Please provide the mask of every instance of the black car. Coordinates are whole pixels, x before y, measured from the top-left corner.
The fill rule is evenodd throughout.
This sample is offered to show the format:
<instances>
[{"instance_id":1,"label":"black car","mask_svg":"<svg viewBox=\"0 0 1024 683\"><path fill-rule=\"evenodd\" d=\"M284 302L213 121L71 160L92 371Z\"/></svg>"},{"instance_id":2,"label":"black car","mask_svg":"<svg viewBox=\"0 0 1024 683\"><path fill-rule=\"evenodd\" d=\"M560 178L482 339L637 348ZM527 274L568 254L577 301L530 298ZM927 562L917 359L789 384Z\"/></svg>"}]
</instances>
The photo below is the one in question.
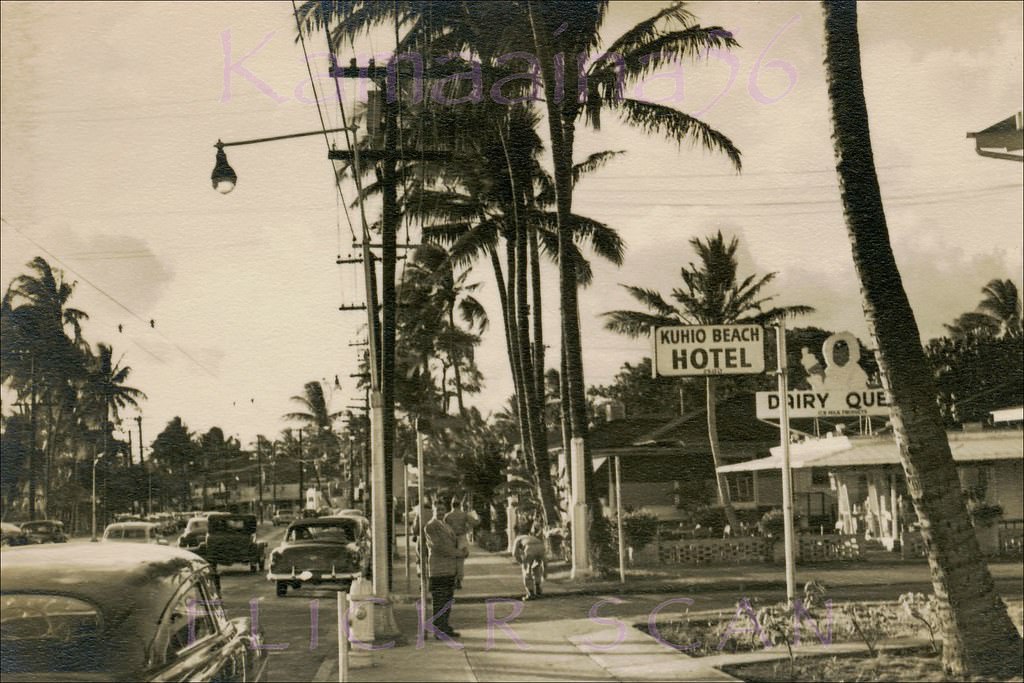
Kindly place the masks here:
<instances>
[{"instance_id":1,"label":"black car","mask_svg":"<svg viewBox=\"0 0 1024 683\"><path fill-rule=\"evenodd\" d=\"M207 516L207 531L204 539L194 551L216 567L220 565L247 564L251 573L264 570L267 544L256 540L257 520L255 515L247 514L211 513Z\"/></svg>"},{"instance_id":2,"label":"black car","mask_svg":"<svg viewBox=\"0 0 1024 683\"><path fill-rule=\"evenodd\" d=\"M38 680L197 681L263 681L267 662L261 636L252 628L248 617L228 620L220 606L211 566L189 551L154 545L101 544L97 545L29 547L6 553L0 569L0 671L4 681Z\"/></svg>"},{"instance_id":3,"label":"black car","mask_svg":"<svg viewBox=\"0 0 1024 683\"><path fill-rule=\"evenodd\" d=\"M21 525L21 532L27 539L29 544L62 543L67 542L67 537L64 531L63 522L54 520L39 520L26 522Z\"/></svg>"},{"instance_id":4,"label":"black car","mask_svg":"<svg viewBox=\"0 0 1024 683\"><path fill-rule=\"evenodd\" d=\"M347 589L355 579L368 574L370 559L370 542L369 523L364 517L353 515L297 520L290 525L280 546L271 551L268 580L275 582L277 596L282 597L286 595L289 587L296 589L307 583L315 585L329 583Z\"/></svg>"}]
</instances>

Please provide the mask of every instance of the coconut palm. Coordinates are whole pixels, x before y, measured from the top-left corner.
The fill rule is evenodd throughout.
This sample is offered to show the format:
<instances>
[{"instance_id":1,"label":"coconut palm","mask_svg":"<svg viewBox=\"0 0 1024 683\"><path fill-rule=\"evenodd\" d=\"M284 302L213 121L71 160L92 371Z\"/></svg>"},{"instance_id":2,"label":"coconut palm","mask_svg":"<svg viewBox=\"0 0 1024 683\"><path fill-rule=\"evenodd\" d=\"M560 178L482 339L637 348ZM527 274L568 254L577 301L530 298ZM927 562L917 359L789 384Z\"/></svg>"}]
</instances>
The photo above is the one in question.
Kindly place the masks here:
<instances>
[{"instance_id":1,"label":"coconut palm","mask_svg":"<svg viewBox=\"0 0 1024 683\"><path fill-rule=\"evenodd\" d=\"M682 288L673 289L671 296L675 303L670 303L656 291L634 286L625 286L626 290L638 301L648 308L650 312L617 310L605 313L607 329L632 337L653 334L657 327L677 325L718 325L740 323L762 324L785 315L805 314L814 310L807 306L768 307L773 296L765 296L763 290L777 275L773 272L762 276L750 275L740 280L736 255L739 244L737 237L728 241L719 233L703 240L695 237L689 241L699 260L681 268ZM733 529L739 528L724 475L717 474L720 461L716 415L716 396L717 378L709 375L706 379L708 438L716 472L718 498Z\"/></svg>"},{"instance_id":2,"label":"coconut palm","mask_svg":"<svg viewBox=\"0 0 1024 683\"><path fill-rule=\"evenodd\" d=\"M131 366L122 366L120 360L113 363L113 351L111 346L101 343L97 347L97 353L90 358L88 373L82 391L81 403L92 416L99 420L99 426L102 431L105 447L107 442L110 428L120 421L119 410L130 407L139 408L139 401L147 398L144 391L125 385L132 371ZM129 465L131 456L128 452Z\"/></svg>"},{"instance_id":3,"label":"coconut palm","mask_svg":"<svg viewBox=\"0 0 1024 683\"><path fill-rule=\"evenodd\" d=\"M310 445L318 460L324 460L337 455L340 445L334 430L334 421L343 416L345 411L330 412L322 386L319 381L312 381L305 384L303 394L291 397L292 401L299 405L303 410L285 414L284 419L300 423L310 436ZM319 466L314 471L319 483Z\"/></svg>"},{"instance_id":4,"label":"coconut palm","mask_svg":"<svg viewBox=\"0 0 1024 683\"><path fill-rule=\"evenodd\" d=\"M1015 283L1009 279L992 279L982 290L984 297L978 306L978 311L988 316L998 324L1000 335L1015 337L1022 335L1022 304L1018 289Z\"/></svg>"},{"instance_id":5,"label":"coconut palm","mask_svg":"<svg viewBox=\"0 0 1024 683\"><path fill-rule=\"evenodd\" d=\"M602 109L616 112L624 122L646 132L662 134L674 142L693 141L708 150L725 153L738 171L740 167L740 153L728 138L701 121L671 107L624 97L625 86L634 84L659 65L699 55L702 51L736 46L730 34L719 27L701 27L680 2L671 5L632 27L607 47L611 59L597 59L581 74L572 68L556 75L553 55L588 54L597 49L608 4L606 0L570 3L542 3L531 0L526 5L534 48L540 60L554 169L560 253L565 253L570 241L573 185L572 172L576 121L581 117L596 128L600 126ZM559 263L559 274L563 348L562 379L566 386L562 394L569 402L572 436L584 439L583 465L588 500L598 505L590 454L586 446L587 421L585 387L574 263L564 258ZM561 94L583 92L585 97L561 96Z\"/></svg>"},{"instance_id":6,"label":"coconut palm","mask_svg":"<svg viewBox=\"0 0 1024 683\"><path fill-rule=\"evenodd\" d=\"M856 2L824 2L825 65L831 109L835 158L847 228L852 246L853 261L860 280L865 317L876 343L878 363L891 407L890 413L909 489L921 527L931 570L934 592L950 609L944 612L943 664L948 674L960 680L968 676L1003 679L1021 676L1023 641L995 587L970 520L938 406L936 385L920 343L920 334L893 255L872 150L861 65Z\"/></svg>"},{"instance_id":7,"label":"coconut palm","mask_svg":"<svg viewBox=\"0 0 1024 683\"><path fill-rule=\"evenodd\" d=\"M88 317L83 311L68 306L75 285L65 281L60 271L54 271L45 259L36 256L27 266L35 273L18 275L11 283L0 304L0 332L4 341L0 350L0 379L17 393L20 400L29 402L37 408L32 409L33 432L42 437L41 453L34 447L30 450L32 457L29 466L28 494L30 515L35 515L37 477L42 471L44 487L49 481L51 468L58 450L75 428L74 409L76 386L86 375L86 358L81 333L81 322Z\"/></svg>"}]
</instances>

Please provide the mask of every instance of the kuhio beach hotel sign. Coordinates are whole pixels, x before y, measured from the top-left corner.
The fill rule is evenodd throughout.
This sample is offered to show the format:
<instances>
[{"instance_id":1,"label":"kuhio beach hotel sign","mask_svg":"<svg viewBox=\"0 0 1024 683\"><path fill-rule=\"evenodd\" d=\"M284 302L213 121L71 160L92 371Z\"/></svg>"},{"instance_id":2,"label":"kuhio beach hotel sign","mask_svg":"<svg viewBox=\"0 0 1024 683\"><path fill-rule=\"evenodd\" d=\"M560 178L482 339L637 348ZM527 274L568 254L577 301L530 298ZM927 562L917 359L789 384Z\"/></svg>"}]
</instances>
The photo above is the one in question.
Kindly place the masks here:
<instances>
[{"instance_id":1,"label":"kuhio beach hotel sign","mask_svg":"<svg viewBox=\"0 0 1024 683\"><path fill-rule=\"evenodd\" d=\"M809 389L788 391L789 417L794 418L815 418L875 415L888 416L889 406L884 389L868 387L867 376L858 363L861 355L860 343L852 333L844 332L831 335L824 341L822 349L823 365L805 346L802 350L801 363L808 372ZM779 419L779 392L757 392L756 397L756 414L759 419ZM848 353L844 363L836 362L836 346L841 342L845 343Z\"/></svg>"}]
</instances>

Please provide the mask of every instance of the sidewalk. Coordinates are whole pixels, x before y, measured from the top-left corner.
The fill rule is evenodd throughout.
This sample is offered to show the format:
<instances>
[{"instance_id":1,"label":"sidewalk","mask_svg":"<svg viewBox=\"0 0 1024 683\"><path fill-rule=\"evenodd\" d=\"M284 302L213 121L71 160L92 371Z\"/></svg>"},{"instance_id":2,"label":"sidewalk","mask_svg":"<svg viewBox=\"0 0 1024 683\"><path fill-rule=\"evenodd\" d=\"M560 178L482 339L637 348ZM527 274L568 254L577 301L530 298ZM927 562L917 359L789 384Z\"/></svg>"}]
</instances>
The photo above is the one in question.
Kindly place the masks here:
<instances>
[{"instance_id":1,"label":"sidewalk","mask_svg":"<svg viewBox=\"0 0 1024 683\"><path fill-rule=\"evenodd\" d=\"M650 593L721 592L785 590L785 570L781 564L710 565L701 567L627 568L625 584L621 583L616 572L614 578L607 579L596 577L573 581L570 568L561 562L548 565L548 577L544 584L545 593L552 596L569 595L633 595ZM924 560L905 561L882 553L860 562L840 562L796 565L796 579L801 591L804 583L815 579L829 588L882 586L931 583L929 564ZM524 594L524 588L518 567L508 553L491 553L472 545L463 588L458 594L459 602L479 602L495 597L518 598ZM1024 564L1015 560L991 562L989 568L995 582L1024 582ZM395 560L395 593L405 593L404 548L401 544ZM418 596L414 562L412 568L412 599Z\"/></svg>"},{"instance_id":2,"label":"sidewalk","mask_svg":"<svg viewBox=\"0 0 1024 683\"><path fill-rule=\"evenodd\" d=\"M563 618L557 613L550 619L516 618L516 604L499 600L520 598L524 589L518 567L506 553L491 553L473 546L467 565L464 589L458 593L452 619L461 633L458 644L427 639L417 642L419 626L415 603L419 595L413 563L411 590L405 588L403 542L395 561L394 616L407 643L371 653L354 647L350 659L349 681L736 681L713 666L719 658L690 658L634 628L619 628L618 622ZM666 570L652 576L628 577L626 586L607 580L570 581L567 571L551 572L544 591L549 595L589 595L655 592L668 593L695 586L704 591L784 587L781 567L767 566L680 568L672 578ZM802 567L797 577L801 581L816 578L831 586L864 586L930 582L927 563L861 563L852 565ZM992 572L997 579L1020 581L1024 571L1019 563L993 563ZM338 681L337 657L325 660L314 681ZM783 654L773 650L749 654L748 658L777 658ZM490 600L483 620L479 604ZM504 616L510 622L506 628L499 622ZM477 606L469 611L463 607L474 602ZM843 650L860 646L848 643Z\"/></svg>"}]
</instances>

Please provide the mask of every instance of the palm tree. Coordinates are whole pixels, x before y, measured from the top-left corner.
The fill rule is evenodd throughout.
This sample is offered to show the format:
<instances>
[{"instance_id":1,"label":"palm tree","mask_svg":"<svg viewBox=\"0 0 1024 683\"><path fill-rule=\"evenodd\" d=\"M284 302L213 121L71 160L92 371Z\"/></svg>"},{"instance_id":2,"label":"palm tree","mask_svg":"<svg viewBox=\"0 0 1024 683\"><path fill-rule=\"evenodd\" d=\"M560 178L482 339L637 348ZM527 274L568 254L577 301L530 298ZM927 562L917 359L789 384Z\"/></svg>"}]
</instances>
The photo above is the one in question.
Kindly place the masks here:
<instances>
[{"instance_id":1,"label":"palm tree","mask_svg":"<svg viewBox=\"0 0 1024 683\"><path fill-rule=\"evenodd\" d=\"M878 363L891 407L890 413L910 492L925 540L935 594L950 607L944 619L943 663L947 673L959 679L972 675L990 678L1020 677L1022 662L1022 640L995 587L972 526L936 400L937 390L920 342L920 334L893 255L873 157L861 69L856 3L848 1L825 2L825 66L830 100L837 171L854 263L860 280L865 317L876 343Z\"/></svg>"},{"instance_id":2,"label":"palm tree","mask_svg":"<svg viewBox=\"0 0 1024 683\"><path fill-rule=\"evenodd\" d=\"M981 290L985 296L978 306L979 310L989 315L1000 323L1000 333L1006 336L1020 336L1022 332L1022 304L1017 285L1011 280L1007 279L1003 280L993 279Z\"/></svg>"},{"instance_id":3,"label":"palm tree","mask_svg":"<svg viewBox=\"0 0 1024 683\"><path fill-rule=\"evenodd\" d=\"M556 76L553 55L587 54L598 47L608 2L604 0L570 3L542 3L531 0L526 4L534 46L540 60L553 159L558 223L559 253L565 253L570 241L573 185L572 172L576 121L582 114L586 121L598 129L602 109L613 109L623 121L650 133L659 133L676 142L695 141L707 150L724 152L739 171L740 153L728 138L697 119L673 108L623 97L624 87L637 82L655 66L699 54L702 50L736 46L730 34L719 27L704 28L694 23L694 17L677 2L631 28L607 48L612 62L598 58L587 69L582 89L577 70L568 69ZM559 259L559 274L563 348L562 379L566 386L562 393L570 405L571 436L584 439L583 465L588 499L597 505L596 484L592 475L591 455L586 447L587 420L585 388L574 264L567 259ZM586 92L583 98L562 94Z\"/></svg>"},{"instance_id":4,"label":"palm tree","mask_svg":"<svg viewBox=\"0 0 1024 683\"><path fill-rule=\"evenodd\" d=\"M44 462L38 462L37 444L32 444L28 469L28 493L30 516L35 514L37 476L42 470L45 501L52 466L59 448L74 429L74 415L75 387L86 375L85 348L81 334L81 322L89 317L82 311L68 306L75 285L65 281L61 272L55 272L44 258L36 257L27 265L35 274L22 274L15 278L6 291L0 306L0 329L4 342L0 351L0 379L14 390L22 401L31 397L32 411L32 434L44 436L41 452ZM39 423L37 412L43 412L44 424ZM45 406L45 411L38 411L39 406Z\"/></svg>"},{"instance_id":5,"label":"palm tree","mask_svg":"<svg viewBox=\"0 0 1024 683\"><path fill-rule=\"evenodd\" d=\"M97 345L97 355L90 357L89 370L82 392L82 401L88 412L98 419L104 440L104 454L110 428L120 422L119 411L129 406L139 408L139 401L147 398L144 392L125 384L132 371L131 366L122 366L119 361L114 363L112 359L113 349L108 345L101 343ZM131 456L130 451L127 455L130 464Z\"/></svg>"},{"instance_id":6,"label":"palm tree","mask_svg":"<svg viewBox=\"0 0 1024 683\"><path fill-rule=\"evenodd\" d=\"M468 371L474 380L479 374L473 362L473 349L480 342L473 330L483 333L488 328L489 321L486 311L474 294L480 288L480 283L468 283L469 270L464 270L457 275L446 250L436 245L427 244L417 248L403 278L401 290L406 299L416 297L416 302L402 301L403 308L399 313L399 337L404 327L415 336L415 331L425 332L424 344L417 345L422 349L420 364L428 363L430 357L440 358L442 364L441 389L441 413L448 413L449 397L447 375L450 369L453 374L453 388L459 415L465 414L463 392L465 388L463 374ZM468 325L468 331L456 324L456 310L463 322ZM470 381L468 386L479 391L479 382Z\"/></svg>"},{"instance_id":7,"label":"palm tree","mask_svg":"<svg viewBox=\"0 0 1024 683\"><path fill-rule=\"evenodd\" d=\"M344 415L344 411L330 412L322 386L319 381L312 381L304 384L304 394L291 397L292 401L298 404L303 410L286 414L283 419L299 422L310 435L312 447L317 454L317 466L314 470L318 488L320 472L319 462L337 454L340 447L334 429L334 421Z\"/></svg>"},{"instance_id":8,"label":"palm tree","mask_svg":"<svg viewBox=\"0 0 1024 683\"><path fill-rule=\"evenodd\" d=\"M773 297L763 295L763 290L777 275L773 272L762 276L750 275L740 280L737 276L738 265L736 255L739 243L736 237L727 242L720 231L716 235L705 239L693 238L689 242L698 255L698 264L691 263L681 268L682 288L673 289L671 296L677 304L671 304L655 291L633 286L624 286L628 292L652 312L618 310L605 313L607 329L632 337L653 334L657 327L677 325L717 325L741 323L761 324L785 315L805 314L814 311L809 306L766 307ZM739 529L738 520L733 509L725 476L717 473L717 467L721 466L716 415L717 391L717 377L707 376L706 383L708 438L716 474L718 498L732 529Z\"/></svg>"}]
</instances>

